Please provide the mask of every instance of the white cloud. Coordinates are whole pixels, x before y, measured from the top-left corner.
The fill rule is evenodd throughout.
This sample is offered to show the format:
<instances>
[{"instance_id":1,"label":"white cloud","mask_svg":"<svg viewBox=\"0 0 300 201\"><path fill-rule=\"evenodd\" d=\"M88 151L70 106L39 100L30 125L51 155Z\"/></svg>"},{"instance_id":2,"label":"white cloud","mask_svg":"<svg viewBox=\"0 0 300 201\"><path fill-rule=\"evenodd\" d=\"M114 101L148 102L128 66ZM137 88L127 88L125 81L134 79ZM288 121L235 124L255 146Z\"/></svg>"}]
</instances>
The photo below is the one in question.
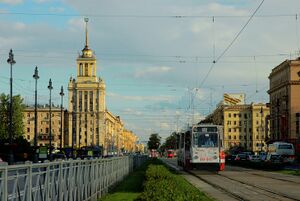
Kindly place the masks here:
<instances>
[{"instance_id":1,"label":"white cloud","mask_svg":"<svg viewBox=\"0 0 300 201\"><path fill-rule=\"evenodd\" d=\"M14 25L14 29L17 31L21 31L25 29L26 27L26 25L24 23L20 22L16 22Z\"/></svg>"},{"instance_id":2,"label":"white cloud","mask_svg":"<svg viewBox=\"0 0 300 201\"><path fill-rule=\"evenodd\" d=\"M39 3L44 3L52 1L50 0L34 0L34 2Z\"/></svg>"},{"instance_id":3,"label":"white cloud","mask_svg":"<svg viewBox=\"0 0 300 201\"><path fill-rule=\"evenodd\" d=\"M154 101L156 102L161 101L165 101L169 102L173 100L174 100L175 97L173 96L162 95L158 96L137 96L121 95L116 93L108 92L107 95L108 96L117 100L137 101Z\"/></svg>"},{"instance_id":4,"label":"white cloud","mask_svg":"<svg viewBox=\"0 0 300 201\"><path fill-rule=\"evenodd\" d=\"M15 5L23 3L23 0L0 0L0 3L10 4L11 5Z\"/></svg>"},{"instance_id":5,"label":"white cloud","mask_svg":"<svg viewBox=\"0 0 300 201\"><path fill-rule=\"evenodd\" d=\"M134 75L135 78L142 78L156 76L168 73L168 72L172 71L172 68L167 66L161 66L159 67L152 67L141 70L137 70Z\"/></svg>"},{"instance_id":6,"label":"white cloud","mask_svg":"<svg viewBox=\"0 0 300 201\"><path fill-rule=\"evenodd\" d=\"M50 7L49 10L51 13L62 13L66 10L62 7Z\"/></svg>"}]
</instances>

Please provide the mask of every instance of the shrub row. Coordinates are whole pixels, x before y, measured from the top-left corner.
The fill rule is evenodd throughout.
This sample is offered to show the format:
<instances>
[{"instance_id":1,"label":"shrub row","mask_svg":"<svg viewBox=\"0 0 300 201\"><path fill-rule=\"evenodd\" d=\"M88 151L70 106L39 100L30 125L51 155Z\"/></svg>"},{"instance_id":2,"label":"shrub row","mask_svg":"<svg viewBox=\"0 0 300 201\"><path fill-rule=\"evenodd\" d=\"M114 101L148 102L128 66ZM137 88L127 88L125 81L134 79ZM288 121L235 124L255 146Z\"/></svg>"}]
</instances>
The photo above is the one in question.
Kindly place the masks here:
<instances>
[{"instance_id":1,"label":"shrub row","mask_svg":"<svg viewBox=\"0 0 300 201\"><path fill-rule=\"evenodd\" d=\"M194 201L207 200L211 200L189 183L182 177L178 175L174 174L160 162L156 161L155 164L150 164L146 172L144 186L144 190L137 199L137 201Z\"/></svg>"}]
</instances>

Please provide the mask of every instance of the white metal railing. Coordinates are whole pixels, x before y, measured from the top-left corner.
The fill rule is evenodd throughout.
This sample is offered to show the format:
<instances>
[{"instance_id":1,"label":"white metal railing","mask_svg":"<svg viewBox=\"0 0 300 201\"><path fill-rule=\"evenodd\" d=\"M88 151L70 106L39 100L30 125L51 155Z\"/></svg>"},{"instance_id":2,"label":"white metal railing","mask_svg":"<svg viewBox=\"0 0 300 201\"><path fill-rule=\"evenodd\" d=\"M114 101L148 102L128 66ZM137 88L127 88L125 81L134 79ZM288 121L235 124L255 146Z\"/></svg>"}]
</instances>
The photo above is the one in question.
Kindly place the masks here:
<instances>
[{"instance_id":1,"label":"white metal railing","mask_svg":"<svg viewBox=\"0 0 300 201\"><path fill-rule=\"evenodd\" d=\"M147 158L146 156L128 156L124 157L121 157L106 159L67 160L67 161L60 160L58 161L34 164L30 162L20 165L7 165L7 163L0 163L0 201L89 201L87 200L95 201L106 193L107 193L109 189L119 182L135 168L141 165Z\"/></svg>"}]
</instances>

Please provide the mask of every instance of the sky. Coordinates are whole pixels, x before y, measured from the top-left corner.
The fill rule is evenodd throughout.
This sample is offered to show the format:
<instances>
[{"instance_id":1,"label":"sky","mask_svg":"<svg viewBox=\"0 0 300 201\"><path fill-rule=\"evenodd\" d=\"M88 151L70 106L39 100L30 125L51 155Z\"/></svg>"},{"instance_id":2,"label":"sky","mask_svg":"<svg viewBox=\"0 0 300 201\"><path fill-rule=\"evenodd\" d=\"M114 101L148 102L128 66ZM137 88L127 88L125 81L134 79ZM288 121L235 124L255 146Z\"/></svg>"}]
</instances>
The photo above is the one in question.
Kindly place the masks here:
<instances>
[{"instance_id":1,"label":"sky","mask_svg":"<svg viewBox=\"0 0 300 201\"><path fill-rule=\"evenodd\" d=\"M263 0L102 0L0 0L0 93L9 93L9 66L7 62L9 49L13 49L16 63L13 67L13 93L22 95L26 104L34 104L34 82L33 75L35 66L39 67L38 94L38 104L48 104L49 97L48 82L51 77L53 84L52 99L55 105L60 104L59 87L63 86L65 90L64 105L67 106L67 86L70 76L76 77L76 59L79 53L84 47L84 17L89 17L89 47L95 51L97 61L97 74L106 82L106 108L115 115L120 116L126 128L133 131L141 141L147 141L151 133L159 133L163 140L173 132L185 128L187 124L195 123L213 111L222 98L224 93L246 93L246 103L269 103L267 91L269 87L268 77L272 69L287 59L294 59L300 56L300 0L265 0L249 23L245 26L250 17Z\"/></svg>"}]
</instances>

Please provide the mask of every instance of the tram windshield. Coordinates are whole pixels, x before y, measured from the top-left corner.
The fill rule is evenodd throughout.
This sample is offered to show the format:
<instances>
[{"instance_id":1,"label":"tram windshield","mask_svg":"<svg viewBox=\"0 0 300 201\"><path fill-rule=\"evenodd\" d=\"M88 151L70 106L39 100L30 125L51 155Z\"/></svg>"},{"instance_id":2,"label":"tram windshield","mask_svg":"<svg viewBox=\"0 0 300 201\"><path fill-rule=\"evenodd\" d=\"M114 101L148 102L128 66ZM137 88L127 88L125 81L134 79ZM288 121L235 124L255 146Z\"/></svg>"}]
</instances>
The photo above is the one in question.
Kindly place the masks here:
<instances>
[{"instance_id":1,"label":"tram windshield","mask_svg":"<svg viewBox=\"0 0 300 201\"><path fill-rule=\"evenodd\" d=\"M193 146L196 147L218 147L218 134L216 133L194 133L193 138Z\"/></svg>"}]
</instances>

